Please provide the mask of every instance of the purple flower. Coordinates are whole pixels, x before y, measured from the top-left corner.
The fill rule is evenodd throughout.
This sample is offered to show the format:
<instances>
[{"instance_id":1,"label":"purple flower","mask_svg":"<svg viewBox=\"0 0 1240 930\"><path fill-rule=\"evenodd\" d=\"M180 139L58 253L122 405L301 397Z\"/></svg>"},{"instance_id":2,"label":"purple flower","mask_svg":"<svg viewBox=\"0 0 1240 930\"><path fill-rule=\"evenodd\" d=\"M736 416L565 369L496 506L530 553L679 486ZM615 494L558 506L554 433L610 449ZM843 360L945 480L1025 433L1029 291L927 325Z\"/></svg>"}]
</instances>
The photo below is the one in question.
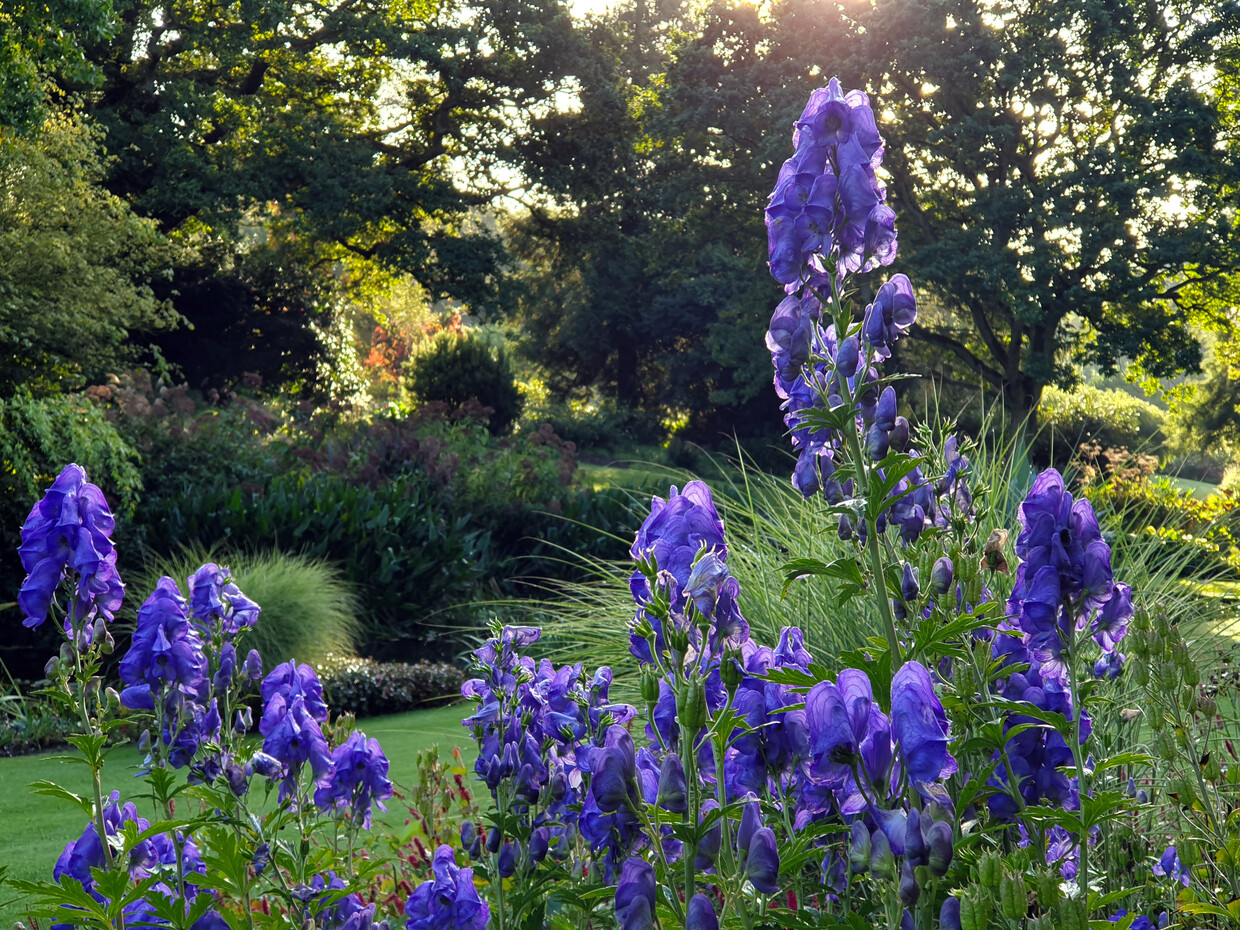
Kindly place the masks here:
<instances>
[{"instance_id":1,"label":"purple flower","mask_svg":"<svg viewBox=\"0 0 1240 930\"><path fill-rule=\"evenodd\" d=\"M746 875L756 890L764 894L774 894L778 892L779 855L774 834L770 828L762 827L755 832L750 842L746 858Z\"/></svg>"},{"instance_id":2,"label":"purple flower","mask_svg":"<svg viewBox=\"0 0 1240 930\"><path fill-rule=\"evenodd\" d=\"M719 599L720 587L730 576L728 568L714 551L707 551L693 566L684 587L684 593L693 603L703 616L711 616Z\"/></svg>"},{"instance_id":3,"label":"purple flower","mask_svg":"<svg viewBox=\"0 0 1240 930\"><path fill-rule=\"evenodd\" d=\"M274 696L278 694L284 698L286 704L291 704L295 698L302 698L306 710L315 721L324 722L328 716L328 709L323 699L322 687L311 667L304 664L298 666L293 659L277 667L262 681L261 694L264 704L269 704Z\"/></svg>"},{"instance_id":4,"label":"purple flower","mask_svg":"<svg viewBox=\"0 0 1240 930\"><path fill-rule=\"evenodd\" d=\"M656 901L656 881L653 867L642 859L631 857L624 862L615 895L615 915L621 930L648 930L653 924Z\"/></svg>"},{"instance_id":5,"label":"purple flower","mask_svg":"<svg viewBox=\"0 0 1240 930\"><path fill-rule=\"evenodd\" d=\"M947 750L947 718L941 703L934 691L932 679L927 669L918 662L911 661L904 664L896 674L892 683L891 719L893 736L900 748L900 759L909 779L914 782L930 782L950 774L956 770L955 761Z\"/></svg>"},{"instance_id":6,"label":"purple flower","mask_svg":"<svg viewBox=\"0 0 1240 930\"><path fill-rule=\"evenodd\" d=\"M318 723L307 708L304 695L297 695L288 704L283 694L276 693L269 700L263 712L259 727L260 732L264 737L263 752L283 764L286 773L280 789L281 801L295 792L301 767L305 763L310 762L316 788L323 789L330 785L333 772L332 756Z\"/></svg>"},{"instance_id":7,"label":"purple flower","mask_svg":"<svg viewBox=\"0 0 1240 930\"><path fill-rule=\"evenodd\" d=\"M243 629L253 627L260 612L258 605L244 595L233 581L229 570L214 563L205 563L189 579L194 620L205 628L218 625L229 640Z\"/></svg>"},{"instance_id":8,"label":"purple flower","mask_svg":"<svg viewBox=\"0 0 1240 930\"><path fill-rule=\"evenodd\" d=\"M1153 867L1153 874L1159 877L1168 877L1186 887L1190 884L1191 872L1181 863L1175 845L1167 847L1157 863Z\"/></svg>"},{"instance_id":9,"label":"purple flower","mask_svg":"<svg viewBox=\"0 0 1240 930\"><path fill-rule=\"evenodd\" d=\"M207 662L202 650L202 639L188 620L185 601L173 580L167 576L160 578L155 590L139 610L131 647L120 664L119 673L122 681L139 690L126 689L127 703L130 707L151 706L141 696L139 686L145 685L154 693L161 693L167 688L175 688L196 697L204 685Z\"/></svg>"},{"instance_id":10,"label":"purple flower","mask_svg":"<svg viewBox=\"0 0 1240 930\"><path fill-rule=\"evenodd\" d=\"M697 892L690 901L687 908L686 923L686 930L718 930L718 919L712 901L704 894Z\"/></svg>"},{"instance_id":11,"label":"purple flower","mask_svg":"<svg viewBox=\"0 0 1240 930\"><path fill-rule=\"evenodd\" d=\"M116 556L110 537L114 529L114 520L101 490L88 482L85 471L77 464L65 467L38 503L34 505L21 529L22 543L18 551L26 576L19 591L18 603L25 616L23 625L36 628L45 621L57 588L69 568L78 575L73 612L65 619L67 633L97 612L109 621L122 602L124 587L115 568Z\"/></svg>"},{"instance_id":12,"label":"purple flower","mask_svg":"<svg viewBox=\"0 0 1240 930\"><path fill-rule=\"evenodd\" d=\"M363 733L355 731L332 754L332 774L330 782L315 792L315 804L324 810L335 805L350 805L354 817L366 830L371 827L371 803L386 811L381 801L392 796L392 785L388 778L389 762L376 739L367 739Z\"/></svg>"},{"instance_id":13,"label":"purple flower","mask_svg":"<svg viewBox=\"0 0 1240 930\"><path fill-rule=\"evenodd\" d=\"M593 774L590 791L601 812L612 813L624 806L637 803L636 761L633 743L626 729L619 725L614 725L607 730L604 746L588 749L590 768Z\"/></svg>"},{"instance_id":14,"label":"purple flower","mask_svg":"<svg viewBox=\"0 0 1240 930\"><path fill-rule=\"evenodd\" d=\"M671 487L668 499L653 498L650 513L640 528L630 552L634 559L641 559L653 553L660 569L669 572L682 588L686 585L699 549L704 545L722 560L728 556L723 534L723 523L717 512L708 486L702 481L690 481L680 493L675 486Z\"/></svg>"},{"instance_id":15,"label":"purple flower","mask_svg":"<svg viewBox=\"0 0 1240 930\"><path fill-rule=\"evenodd\" d=\"M410 896L405 907L407 930L485 930L489 916L489 906L480 899L475 888L472 868L461 869L456 866L453 849L446 845L441 845L434 854L432 868L434 877L421 883Z\"/></svg>"},{"instance_id":16,"label":"purple flower","mask_svg":"<svg viewBox=\"0 0 1240 930\"><path fill-rule=\"evenodd\" d=\"M905 274L896 274L880 287L873 302L866 308L863 325L863 334L879 360L891 357L891 347L900 336L908 332L917 317L916 299L910 279Z\"/></svg>"}]
</instances>

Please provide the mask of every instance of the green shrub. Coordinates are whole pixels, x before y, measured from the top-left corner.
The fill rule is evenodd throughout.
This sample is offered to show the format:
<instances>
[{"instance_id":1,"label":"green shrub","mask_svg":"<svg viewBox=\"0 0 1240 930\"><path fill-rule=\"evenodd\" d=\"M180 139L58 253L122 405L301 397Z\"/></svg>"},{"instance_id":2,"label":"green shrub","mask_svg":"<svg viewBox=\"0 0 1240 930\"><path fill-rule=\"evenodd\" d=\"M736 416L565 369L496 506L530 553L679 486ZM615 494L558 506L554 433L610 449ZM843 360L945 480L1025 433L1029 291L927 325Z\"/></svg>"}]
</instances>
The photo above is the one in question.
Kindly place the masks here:
<instances>
[{"instance_id":1,"label":"green shrub","mask_svg":"<svg viewBox=\"0 0 1240 930\"><path fill-rule=\"evenodd\" d=\"M163 574L174 578L186 594L186 579L203 564L212 561L229 568L238 587L263 609L258 623L245 638L246 648L257 648L267 669L290 659L312 664L332 655L353 656L360 631L358 603L352 586L335 566L320 558L277 551L253 552L209 551L199 546L181 549L174 557L153 559L130 586L134 610Z\"/></svg>"},{"instance_id":2,"label":"green shrub","mask_svg":"<svg viewBox=\"0 0 1240 930\"><path fill-rule=\"evenodd\" d=\"M435 339L427 350L415 358L410 368L410 389L423 402L441 401L456 408L473 398L491 409L490 428L497 435L507 432L520 414L523 403L509 358L502 348L491 348L480 340L451 333L443 333Z\"/></svg>"},{"instance_id":3,"label":"green shrub","mask_svg":"<svg viewBox=\"0 0 1240 930\"><path fill-rule=\"evenodd\" d=\"M363 717L417 710L452 702L460 699L460 689L465 676L459 667L449 663L421 661L414 663L379 662L372 660L330 654L314 663L317 675L324 688L325 699L337 714L347 712Z\"/></svg>"},{"instance_id":4,"label":"green shrub","mask_svg":"<svg viewBox=\"0 0 1240 930\"><path fill-rule=\"evenodd\" d=\"M1034 441L1035 457L1062 463L1084 442L1097 441L1104 447L1124 447L1136 451L1147 451L1160 436L1165 420L1165 413L1152 404L1118 389L1104 389L1082 386L1068 392L1054 387L1045 387L1037 416L1044 429Z\"/></svg>"},{"instance_id":5,"label":"green shrub","mask_svg":"<svg viewBox=\"0 0 1240 930\"><path fill-rule=\"evenodd\" d=\"M179 499L166 502L161 513L151 515L146 531L153 551L173 551L180 544L193 541L210 550L282 550L332 562L355 588L363 624L358 645L363 654L400 658L428 649L443 654L455 651L451 608L469 601L480 581L492 571L488 533L470 528L468 514L456 514L423 473L406 474L372 488L356 485L337 474L320 473L309 475L281 475L246 488L225 483L201 487Z\"/></svg>"}]
</instances>

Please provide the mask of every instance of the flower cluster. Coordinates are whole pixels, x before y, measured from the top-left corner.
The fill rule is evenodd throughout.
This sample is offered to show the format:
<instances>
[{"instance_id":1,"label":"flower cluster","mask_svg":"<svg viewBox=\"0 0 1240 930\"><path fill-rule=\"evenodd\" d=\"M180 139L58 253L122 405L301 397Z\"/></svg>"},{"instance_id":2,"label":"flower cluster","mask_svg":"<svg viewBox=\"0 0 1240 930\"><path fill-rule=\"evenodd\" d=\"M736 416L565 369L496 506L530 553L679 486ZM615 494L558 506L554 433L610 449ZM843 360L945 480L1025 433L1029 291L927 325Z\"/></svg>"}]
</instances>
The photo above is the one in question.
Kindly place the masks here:
<instances>
[{"instance_id":1,"label":"flower cluster","mask_svg":"<svg viewBox=\"0 0 1240 930\"><path fill-rule=\"evenodd\" d=\"M1106 655L1111 653L1125 634L1133 612L1130 586L1113 582L1110 547L1104 541L1091 504L1083 498L1074 501L1058 471L1050 469L1039 474L1018 512L1022 528L1014 547L1021 560L1007 611L1022 633L1030 657L1039 663L1042 675L1064 680L1068 648L1077 633L1087 630Z\"/></svg>"},{"instance_id":2,"label":"flower cluster","mask_svg":"<svg viewBox=\"0 0 1240 930\"><path fill-rule=\"evenodd\" d=\"M151 898L158 896L170 902L183 898L187 913L199 894L210 893L201 891L194 877L206 873L206 868L193 841L181 835L174 837L164 833L156 833L139 842L129 853L127 867L131 880L153 882L145 896L127 906L124 911L126 923L137 925L152 922ZM106 900L97 890L92 870L103 869L106 864L104 848L96 825L92 822L77 840L68 842L53 871L54 881L61 882L67 879L76 880L85 891L102 903ZM140 833L150 829L149 821L139 816L133 802L120 803L119 792L113 792L103 815L107 836L111 842L131 823ZM228 924L212 909L208 909L193 925L193 930L226 930ZM178 858L183 894L179 894L171 887L178 883Z\"/></svg>"},{"instance_id":3,"label":"flower cluster","mask_svg":"<svg viewBox=\"0 0 1240 930\"><path fill-rule=\"evenodd\" d=\"M587 678L580 665L556 668L547 660L537 663L519 652L539 640L539 629L507 626L474 653L481 676L464 683L461 693L478 706L462 723L472 730L480 748L474 769L502 808L518 815L529 840L523 851L494 831L486 838L489 851L497 857L501 872L534 866L549 853L562 856L578 833L600 849L612 849L615 832L625 834L617 840L626 846L637 834L605 787L632 773L632 744L629 740L627 757L616 741L636 712L631 706L610 701L611 671L603 667ZM480 856L484 838L471 828L469 846L474 857ZM613 867L618 855L608 857L604 867Z\"/></svg>"},{"instance_id":4,"label":"flower cluster","mask_svg":"<svg viewBox=\"0 0 1240 930\"><path fill-rule=\"evenodd\" d=\"M92 618L111 620L122 601L124 588L116 568L116 553L110 538L114 530L114 519L101 490L87 480L86 472L77 464L65 467L42 498L32 509L21 530L20 558L27 575L20 588L18 603L25 616L24 626L37 627L45 621L54 601L57 588L70 570L77 575L75 594L66 611L63 628L82 646L90 644L93 633Z\"/></svg>"},{"instance_id":5,"label":"flower cluster","mask_svg":"<svg viewBox=\"0 0 1240 930\"><path fill-rule=\"evenodd\" d=\"M452 847L444 845L437 849L433 858L433 878L421 883L408 898L405 908L407 930L485 930L489 915L489 906L480 899L475 888L472 869L457 867Z\"/></svg>"},{"instance_id":6,"label":"flower cluster","mask_svg":"<svg viewBox=\"0 0 1240 930\"><path fill-rule=\"evenodd\" d=\"M814 91L794 131L795 154L784 163L766 211L771 271L778 282L795 288L807 266L816 274L825 274L829 264L853 272L892 262L896 255L895 214L885 203L885 189L876 177L876 168L882 163L883 145L867 95L857 89L844 94L837 79L832 79L828 87Z\"/></svg>"}]
</instances>

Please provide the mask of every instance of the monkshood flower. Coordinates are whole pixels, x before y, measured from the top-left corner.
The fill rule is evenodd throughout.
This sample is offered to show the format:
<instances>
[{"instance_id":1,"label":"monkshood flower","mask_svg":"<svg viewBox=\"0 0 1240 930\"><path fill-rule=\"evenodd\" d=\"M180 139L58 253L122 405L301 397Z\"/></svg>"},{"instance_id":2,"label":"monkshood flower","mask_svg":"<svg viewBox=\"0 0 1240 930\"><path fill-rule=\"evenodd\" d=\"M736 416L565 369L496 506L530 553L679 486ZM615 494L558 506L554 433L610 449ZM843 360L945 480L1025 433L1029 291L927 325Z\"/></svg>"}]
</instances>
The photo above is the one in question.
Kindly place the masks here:
<instances>
[{"instance_id":1,"label":"monkshood flower","mask_svg":"<svg viewBox=\"0 0 1240 930\"><path fill-rule=\"evenodd\" d=\"M77 840L67 843L53 870L53 879L59 883L66 877L79 881L85 891L102 900L94 890L95 881L91 869L105 869L106 861L96 824L93 820ZM176 877L176 847L171 838L164 834L157 834L142 841L130 850L126 866L131 878L138 881L170 872ZM104 820L107 837L117 836L128 823L133 823L141 833L150 828L149 820L138 816L136 807L131 801L121 804L119 792L114 791L104 811ZM183 853L182 868L186 876L204 873L205 867L193 841L182 838Z\"/></svg>"},{"instance_id":2,"label":"monkshood flower","mask_svg":"<svg viewBox=\"0 0 1240 930\"><path fill-rule=\"evenodd\" d=\"M126 686L121 696L122 702L133 709L153 710L155 700L164 698L169 691L178 691L196 700L205 686L207 663L200 635L190 622L186 602L173 579L165 576L159 579L155 589L139 610L131 646L119 666L119 676Z\"/></svg>"},{"instance_id":3,"label":"monkshood flower","mask_svg":"<svg viewBox=\"0 0 1240 930\"><path fill-rule=\"evenodd\" d=\"M273 669L262 682L261 696L265 705L270 704L274 696L279 695L283 698L286 706L291 704L296 698L301 698L305 709L313 719L319 722L327 721L328 709L323 697L322 686L312 668L304 664L298 665L293 659Z\"/></svg>"},{"instance_id":4,"label":"monkshood flower","mask_svg":"<svg viewBox=\"0 0 1240 930\"><path fill-rule=\"evenodd\" d=\"M1056 730L1038 725L1038 719L1014 710L1004 718L1004 732L1023 724L1028 727L1008 741L1004 749L1004 763L997 767L990 784L1007 790L1009 765L1017 780L1019 792L1025 804L1030 806L1048 802L1068 810L1080 808L1076 784L1061 770L1074 764L1072 749ZM1006 700L1030 705L1038 710L1062 714L1070 723L1076 719L1069 689L1057 677L1043 676L1042 667L1025 650L1021 640L1000 629L995 635L991 653L1008 667L1028 666L1024 671L1012 673L1004 684L1001 693ZM992 795L988 802L992 815L1001 820L1010 821L1016 816L1018 804L1005 790ZM1083 745L1092 731L1089 713L1083 713L1080 722L1080 740Z\"/></svg>"},{"instance_id":5,"label":"monkshood flower","mask_svg":"<svg viewBox=\"0 0 1240 930\"><path fill-rule=\"evenodd\" d=\"M79 465L72 464L65 467L39 502L34 505L22 527L19 555L27 575L19 590L18 603L25 616L23 625L35 628L45 622L58 586L71 568L77 576L76 595L65 622L65 632L80 632L86 629L85 621L97 614L110 621L122 602L124 588L116 569L116 554L110 538L116 524L100 489L88 481L85 471Z\"/></svg>"},{"instance_id":6,"label":"monkshood flower","mask_svg":"<svg viewBox=\"0 0 1240 930\"><path fill-rule=\"evenodd\" d=\"M1190 885L1190 872L1179 859L1175 845L1167 847L1157 863L1153 867L1153 874L1159 877L1168 877L1186 887Z\"/></svg>"},{"instance_id":7,"label":"monkshood flower","mask_svg":"<svg viewBox=\"0 0 1240 930\"><path fill-rule=\"evenodd\" d=\"M407 930L485 930L489 916L489 906L478 897L473 878L473 870L469 868L462 869L456 866L453 848L442 844L435 852L432 863L433 878L421 883L408 898L405 908Z\"/></svg>"},{"instance_id":8,"label":"monkshood flower","mask_svg":"<svg viewBox=\"0 0 1240 930\"><path fill-rule=\"evenodd\" d=\"M259 725L259 731L264 736L263 753L281 763L284 775L279 794L280 801L295 795L302 766L308 762L313 773L315 787L321 790L330 786L333 772L333 760L327 743L317 721L307 706L306 698L300 694L293 697L290 704L282 693L275 693L266 704Z\"/></svg>"},{"instance_id":9,"label":"monkshood flower","mask_svg":"<svg viewBox=\"0 0 1240 930\"><path fill-rule=\"evenodd\" d=\"M929 671L918 662L910 661L901 666L893 679L891 697L891 715L892 735L898 747L900 760L906 774L913 783L931 782L948 776L957 770L955 759L947 752L948 724L945 712L935 692Z\"/></svg>"},{"instance_id":10,"label":"monkshood flower","mask_svg":"<svg viewBox=\"0 0 1240 930\"><path fill-rule=\"evenodd\" d=\"M375 904L365 905L357 892L342 896L333 903L315 899L310 907L315 926L321 930L368 930L373 925L376 908ZM315 875L311 881L310 890L319 899L324 899L328 893L346 890L347 884L332 871L328 871L327 876Z\"/></svg>"},{"instance_id":11,"label":"monkshood flower","mask_svg":"<svg viewBox=\"0 0 1240 930\"><path fill-rule=\"evenodd\" d=\"M189 582L194 620L206 629L219 629L226 640L230 640L243 629L251 627L256 623L260 610L257 604L244 595L233 581L227 568L222 568L214 563L205 563L190 577Z\"/></svg>"},{"instance_id":12,"label":"monkshood flower","mask_svg":"<svg viewBox=\"0 0 1240 930\"><path fill-rule=\"evenodd\" d=\"M360 822L365 829L371 829L371 804L386 812L382 801L392 796L392 784L388 778L389 762L376 739L368 737L356 730L332 753L332 773L330 783L315 792L315 804L323 809L339 806L351 809L355 822Z\"/></svg>"},{"instance_id":13,"label":"monkshood flower","mask_svg":"<svg viewBox=\"0 0 1240 930\"><path fill-rule=\"evenodd\" d=\"M650 930L653 924L656 902L656 880L653 867L643 860L633 857L624 862L616 888L615 899L615 915L621 930Z\"/></svg>"},{"instance_id":14,"label":"monkshood flower","mask_svg":"<svg viewBox=\"0 0 1240 930\"><path fill-rule=\"evenodd\" d=\"M891 723L875 702L869 677L862 671L857 669L842 669L835 682L819 682L805 696L806 721L809 732L810 772L842 795L840 808L846 815L864 810L870 800L855 778L859 772L870 785L886 783L893 762Z\"/></svg>"},{"instance_id":15,"label":"monkshood flower","mask_svg":"<svg viewBox=\"0 0 1240 930\"><path fill-rule=\"evenodd\" d=\"M686 930L718 930L719 925L713 902L705 894L696 893L688 904L686 918Z\"/></svg>"},{"instance_id":16,"label":"monkshood flower","mask_svg":"<svg viewBox=\"0 0 1240 930\"><path fill-rule=\"evenodd\" d=\"M739 585L726 568L727 549L723 534L723 526L707 484L692 480L681 492L673 485L666 500L654 496L650 513L639 529L630 553L637 561L657 564L658 575L652 580L639 567L630 578L630 588L639 608L634 627L648 622L655 632L655 647L634 629L630 637L630 651L641 662L654 665L656 653L662 656L667 646L661 620L645 609L655 598L652 582L668 597L671 623L689 636L699 654L704 651L697 641L696 625L689 618L690 605L710 621L710 650L719 651L725 643L736 647L749 638L749 627L738 607Z\"/></svg>"}]
</instances>

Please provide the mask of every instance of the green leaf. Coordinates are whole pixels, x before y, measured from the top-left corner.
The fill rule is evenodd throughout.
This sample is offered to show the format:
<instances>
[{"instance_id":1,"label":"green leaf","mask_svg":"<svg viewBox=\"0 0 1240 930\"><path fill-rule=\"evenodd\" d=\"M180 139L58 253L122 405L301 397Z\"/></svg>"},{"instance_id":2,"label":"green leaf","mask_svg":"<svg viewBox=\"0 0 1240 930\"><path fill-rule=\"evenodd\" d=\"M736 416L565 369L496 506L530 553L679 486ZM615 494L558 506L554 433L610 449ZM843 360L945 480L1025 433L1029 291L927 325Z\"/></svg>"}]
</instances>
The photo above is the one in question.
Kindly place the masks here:
<instances>
[{"instance_id":1,"label":"green leaf","mask_svg":"<svg viewBox=\"0 0 1240 930\"><path fill-rule=\"evenodd\" d=\"M33 793L40 796L54 797L75 804L85 813L88 818L94 816L94 809L93 802L80 796L57 784L48 780L38 780L28 785Z\"/></svg>"}]
</instances>

